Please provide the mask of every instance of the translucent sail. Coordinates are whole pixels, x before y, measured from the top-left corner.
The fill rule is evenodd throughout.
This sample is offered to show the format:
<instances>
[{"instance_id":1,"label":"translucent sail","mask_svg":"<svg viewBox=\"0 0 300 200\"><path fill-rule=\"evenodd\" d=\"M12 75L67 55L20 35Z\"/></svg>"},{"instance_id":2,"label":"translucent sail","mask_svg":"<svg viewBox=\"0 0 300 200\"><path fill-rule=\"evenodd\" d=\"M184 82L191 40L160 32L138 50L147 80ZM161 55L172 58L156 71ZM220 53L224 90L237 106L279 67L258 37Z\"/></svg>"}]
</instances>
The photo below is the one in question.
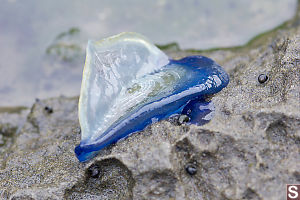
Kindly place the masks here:
<instances>
[{"instance_id":1,"label":"translucent sail","mask_svg":"<svg viewBox=\"0 0 300 200\"><path fill-rule=\"evenodd\" d=\"M79 118L82 134L82 143L93 140L98 137L114 122L121 116L125 114L126 110L130 109L131 105L140 100L145 93L140 90L140 93L132 92L136 89L139 89L140 86L132 84L134 80L142 77L145 75L158 70L167 65L169 61L167 56L155 46L142 36L136 33L123 33L116 36L108 38L98 42L88 41L86 60L83 75L79 105ZM133 101L127 102L125 101L133 99ZM125 91L129 88L129 92Z\"/></svg>"}]
</instances>

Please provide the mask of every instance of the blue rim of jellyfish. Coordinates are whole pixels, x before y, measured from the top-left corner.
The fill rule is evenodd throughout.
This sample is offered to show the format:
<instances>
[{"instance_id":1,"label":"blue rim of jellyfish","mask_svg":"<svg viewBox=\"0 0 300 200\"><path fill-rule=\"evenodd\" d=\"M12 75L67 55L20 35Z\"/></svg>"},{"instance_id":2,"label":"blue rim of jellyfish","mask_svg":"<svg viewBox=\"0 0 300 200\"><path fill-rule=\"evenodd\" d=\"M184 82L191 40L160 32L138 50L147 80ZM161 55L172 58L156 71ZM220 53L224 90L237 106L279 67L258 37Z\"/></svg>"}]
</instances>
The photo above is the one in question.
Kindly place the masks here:
<instances>
[{"instance_id":1,"label":"blue rim of jellyfish","mask_svg":"<svg viewBox=\"0 0 300 200\"><path fill-rule=\"evenodd\" d=\"M154 121L160 121L166 119L174 114L180 114L186 105L192 100L199 99L203 99L205 96L214 94L220 91L229 84L229 76L222 68L212 60L203 56L190 56L177 60L169 60L169 63L165 67L181 66L190 71L193 77L182 82L176 86L175 92L170 95L147 104L142 107L135 112L130 114L124 119L114 124L109 128L98 138L94 142L89 144L87 141L82 141L75 149L75 154L80 162L85 162L96 156L100 150L114 143L123 138L127 137L133 133L143 130L143 129ZM217 86L214 82L210 87L206 87L204 83L213 76L217 76L221 82ZM106 137L104 141L99 138Z\"/></svg>"},{"instance_id":2,"label":"blue rim of jellyfish","mask_svg":"<svg viewBox=\"0 0 300 200\"><path fill-rule=\"evenodd\" d=\"M206 101L205 99L201 98L196 98L192 100L184 107L184 108L181 113L182 114L188 116L189 120L186 124L194 124L198 126L201 126L209 122L213 117L215 113L215 107L212 101Z\"/></svg>"}]
</instances>

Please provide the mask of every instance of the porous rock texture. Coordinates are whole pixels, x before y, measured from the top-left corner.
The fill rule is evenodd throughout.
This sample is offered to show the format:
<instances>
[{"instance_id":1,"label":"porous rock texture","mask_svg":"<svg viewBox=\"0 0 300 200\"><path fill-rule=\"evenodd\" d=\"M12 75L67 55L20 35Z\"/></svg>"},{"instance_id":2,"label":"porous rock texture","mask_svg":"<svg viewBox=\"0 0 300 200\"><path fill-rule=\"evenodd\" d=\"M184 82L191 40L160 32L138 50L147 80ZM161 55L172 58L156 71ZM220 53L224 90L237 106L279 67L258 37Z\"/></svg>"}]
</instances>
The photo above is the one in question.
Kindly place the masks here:
<instances>
[{"instance_id":1,"label":"porous rock texture","mask_svg":"<svg viewBox=\"0 0 300 200\"><path fill-rule=\"evenodd\" d=\"M18 110L0 109L0 199L138 199L180 199L285 199L285 188L287 183L300 183L300 31L299 11L296 17L280 28L259 37L246 46L219 50L200 52L204 55L211 57L224 67L230 75L231 81L227 88L212 98L216 108L216 116L207 124L200 127L177 123L176 118L156 123L137 133L101 151L97 157L86 163L79 163L74 154L74 148L80 141L80 131L77 114L78 98L60 97L36 102L30 110L22 109ZM194 51L166 50L169 55L176 58L199 53ZM259 74L265 74L269 77L265 83L258 83Z\"/></svg>"}]
</instances>

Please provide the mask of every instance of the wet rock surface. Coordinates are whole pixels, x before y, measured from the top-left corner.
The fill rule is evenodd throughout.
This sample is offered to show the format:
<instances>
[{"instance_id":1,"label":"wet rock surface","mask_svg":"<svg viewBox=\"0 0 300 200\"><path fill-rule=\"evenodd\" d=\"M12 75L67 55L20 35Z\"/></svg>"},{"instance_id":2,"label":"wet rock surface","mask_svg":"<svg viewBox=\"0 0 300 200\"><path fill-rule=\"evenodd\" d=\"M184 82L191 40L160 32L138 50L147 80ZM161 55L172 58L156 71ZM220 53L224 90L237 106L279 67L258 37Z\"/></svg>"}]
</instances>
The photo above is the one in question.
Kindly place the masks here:
<instances>
[{"instance_id":1,"label":"wet rock surface","mask_svg":"<svg viewBox=\"0 0 300 200\"><path fill-rule=\"evenodd\" d=\"M14 110L0 109L0 199L7 199L205 199L285 199L285 183L300 183L300 52L299 11L297 16L282 28L261 36L245 47L203 52L201 54L211 57L224 66L231 76L231 81L227 88L212 98L216 108L215 117L207 124L200 127L178 123L171 120L156 123L122 141L105 149L94 159L86 163L79 163L74 154L74 146L80 142L80 131L77 114L78 98L61 97L36 102L30 110L26 109ZM179 57L200 53L173 49L165 51L172 57Z\"/></svg>"}]
</instances>

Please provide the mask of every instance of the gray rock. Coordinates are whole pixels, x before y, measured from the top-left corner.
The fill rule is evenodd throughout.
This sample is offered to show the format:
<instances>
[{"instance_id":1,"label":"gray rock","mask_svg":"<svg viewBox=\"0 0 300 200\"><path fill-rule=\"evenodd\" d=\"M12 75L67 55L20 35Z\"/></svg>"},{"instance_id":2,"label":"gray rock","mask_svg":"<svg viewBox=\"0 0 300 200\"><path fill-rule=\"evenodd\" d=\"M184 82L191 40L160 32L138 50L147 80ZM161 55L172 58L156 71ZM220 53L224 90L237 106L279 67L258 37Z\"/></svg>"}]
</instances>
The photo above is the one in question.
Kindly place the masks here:
<instances>
[{"instance_id":1,"label":"gray rock","mask_svg":"<svg viewBox=\"0 0 300 200\"><path fill-rule=\"evenodd\" d=\"M212 121L201 127L165 121L153 124L141 132L135 134L101 151L96 158L86 163L79 163L74 154L74 147L80 142L80 131L77 114L78 99L62 97L36 102L27 116L28 110L17 112L0 111L0 195L1 199L192 199L285 199L285 184L300 182L300 58L300 27L299 11L297 16L282 27L260 36L243 47L200 52L216 60L230 73L231 81L227 88L213 98L216 108L216 114ZM180 51L176 47L175 51L168 51L169 56L178 57L200 53L193 51ZM265 74L269 80L259 82L258 78L260 74Z\"/></svg>"}]
</instances>

